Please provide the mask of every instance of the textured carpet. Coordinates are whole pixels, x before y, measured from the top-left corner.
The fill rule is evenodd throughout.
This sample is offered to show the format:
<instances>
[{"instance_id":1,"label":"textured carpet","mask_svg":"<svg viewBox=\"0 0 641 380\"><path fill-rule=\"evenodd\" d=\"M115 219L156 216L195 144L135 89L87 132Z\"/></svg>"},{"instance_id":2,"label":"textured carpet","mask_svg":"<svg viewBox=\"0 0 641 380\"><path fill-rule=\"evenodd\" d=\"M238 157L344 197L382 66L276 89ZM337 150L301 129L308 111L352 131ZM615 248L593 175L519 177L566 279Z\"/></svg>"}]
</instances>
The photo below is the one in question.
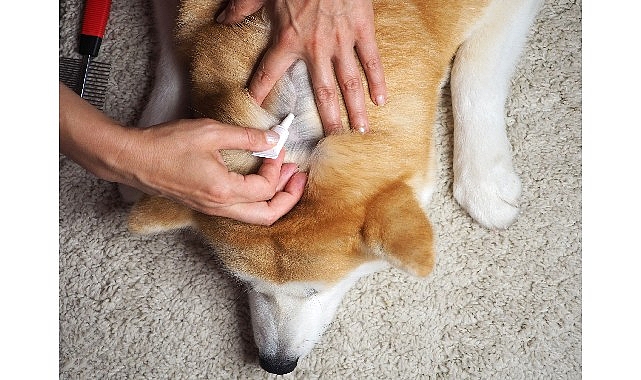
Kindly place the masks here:
<instances>
[{"instance_id":1,"label":"textured carpet","mask_svg":"<svg viewBox=\"0 0 641 380\"><path fill-rule=\"evenodd\" d=\"M452 194L452 118L446 90L438 123L439 183L428 213L436 228L438 257L433 275L421 281L392 268L361 280L348 295L323 339L288 378L416 379L421 378L564 379L581 378L582 330L581 297L581 88L581 1L549 1L538 17L515 76L506 112L509 136L514 148L516 168L523 181L522 212L517 222L506 231L496 232L479 227L456 203ZM158 378L260 379L273 377L259 368L250 326L248 307L242 287L223 272L197 237L186 232L149 237L134 236L125 229L128 206L120 201L116 185L97 179L60 155L60 244L59 359L61 379ZM123 123L134 125L150 89L154 51L150 5L146 0L115 1L99 60L112 63L105 112ZM60 56L75 57L82 1L60 1Z\"/></svg>"}]
</instances>

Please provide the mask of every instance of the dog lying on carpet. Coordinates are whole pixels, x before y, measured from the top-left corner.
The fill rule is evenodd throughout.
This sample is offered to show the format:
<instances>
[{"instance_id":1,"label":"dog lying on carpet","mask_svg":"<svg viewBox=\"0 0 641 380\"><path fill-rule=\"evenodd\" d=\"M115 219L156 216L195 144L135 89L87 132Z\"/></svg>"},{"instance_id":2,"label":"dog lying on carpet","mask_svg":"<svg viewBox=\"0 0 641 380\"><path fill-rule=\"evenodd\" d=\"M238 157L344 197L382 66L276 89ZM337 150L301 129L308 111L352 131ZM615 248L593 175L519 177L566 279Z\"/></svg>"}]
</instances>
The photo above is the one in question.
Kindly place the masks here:
<instances>
[{"instance_id":1,"label":"dog lying on carpet","mask_svg":"<svg viewBox=\"0 0 641 380\"><path fill-rule=\"evenodd\" d=\"M442 87L450 74L454 124L454 196L478 223L490 228L505 228L516 220L521 186L512 166L511 149L504 127L504 109L510 78L530 26L542 0L436 0L374 0L377 40L385 72L389 97L385 107L367 106L371 132L364 134L348 131L324 137L306 67L300 60L293 65L259 108L244 89L270 38L270 21L263 10L247 18L241 25L230 27L217 24L215 18L223 3L219 0L183 0L176 13L174 1L154 1L160 54L155 84L140 124L153 125L183 116L189 102L195 114L232 124L267 129L275 125L290 112L296 115L286 147L286 162L294 162L309 175L305 193L296 207L272 226L249 225L229 219L204 215L164 198L145 196L133 206L128 224L135 233L154 233L182 228L193 228L207 240L229 272L247 284L252 323L262 368L277 375L293 371L299 359L310 351L332 320L344 295L361 277L391 265L416 276L428 276L434 264L433 229L424 211L435 185L435 157L432 127ZM225 151L223 155L230 170L247 174L257 169L261 160L244 151ZM181 58L189 62L190 79L180 69ZM173 51L174 36L181 51ZM177 26L175 36L170 33L175 22Z\"/></svg>"}]
</instances>

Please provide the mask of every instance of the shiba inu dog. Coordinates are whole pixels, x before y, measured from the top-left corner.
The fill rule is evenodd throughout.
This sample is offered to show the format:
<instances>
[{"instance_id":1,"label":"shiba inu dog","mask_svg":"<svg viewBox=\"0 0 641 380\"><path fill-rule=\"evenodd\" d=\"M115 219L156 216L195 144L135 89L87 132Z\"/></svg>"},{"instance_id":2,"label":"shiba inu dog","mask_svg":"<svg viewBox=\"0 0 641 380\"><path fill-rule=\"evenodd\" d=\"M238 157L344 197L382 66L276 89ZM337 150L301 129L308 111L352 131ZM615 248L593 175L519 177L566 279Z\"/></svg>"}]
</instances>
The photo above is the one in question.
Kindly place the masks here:
<instances>
[{"instance_id":1,"label":"shiba inu dog","mask_svg":"<svg viewBox=\"0 0 641 380\"><path fill-rule=\"evenodd\" d=\"M454 196L476 221L489 228L507 228L517 217L521 184L512 166L511 149L504 127L504 105L508 94L509 80L531 24L541 4L542 0L374 0L377 40L385 72L389 97L385 107L367 106L371 132L364 134L348 131L324 137L306 67L301 61L293 65L260 107L253 102L244 88L269 41L271 28L268 13L260 11L235 27L220 25L214 21L224 2L217 0L183 0L178 8L173 1L155 1L160 50L155 84L140 124L152 125L183 116L188 102L195 114L242 126L269 129L290 112L296 115L286 147L286 161L297 163L309 176L304 196L295 208L271 226L259 226L201 214L165 198L145 196L133 206L128 224L135 233L153 233L190 227L203 236L229 272L247 285L255 342L258 347L261 367L277 375L293 371L299 359L311 350L331 321L345 293L363 276L392 265L415 276L427 276L434 266L434 231L424 211L435 185L435 155L432 129L442 87L450 77L454 122ZM256 170L261 161L249 152L229 151L223 152L228 169L245 174ZM189 76L180 69L183 61L189 63Z\"/></svg>"}]
</instances>

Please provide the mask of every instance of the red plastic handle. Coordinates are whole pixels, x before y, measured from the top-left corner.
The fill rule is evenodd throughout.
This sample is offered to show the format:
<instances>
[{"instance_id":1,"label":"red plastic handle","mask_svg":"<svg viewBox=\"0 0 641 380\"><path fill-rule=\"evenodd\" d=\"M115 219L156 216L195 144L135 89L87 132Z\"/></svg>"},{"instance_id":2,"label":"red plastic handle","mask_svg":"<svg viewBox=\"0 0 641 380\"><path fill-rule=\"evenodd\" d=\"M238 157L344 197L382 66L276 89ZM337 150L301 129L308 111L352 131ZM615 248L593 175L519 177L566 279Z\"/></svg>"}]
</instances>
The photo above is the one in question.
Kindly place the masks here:
<instances>
[{"instance_id":1,"label":"red plastic handle","mask_svg":"<svg viewBox=\"0 0 641 380\"><path fill-rule=\"evenodd\" d=\"M99 38L103 38L110 11L111 4L111 0L86 0L85 5L81 34L89 36L94 36Z\"/></svg>"}]
</instances>

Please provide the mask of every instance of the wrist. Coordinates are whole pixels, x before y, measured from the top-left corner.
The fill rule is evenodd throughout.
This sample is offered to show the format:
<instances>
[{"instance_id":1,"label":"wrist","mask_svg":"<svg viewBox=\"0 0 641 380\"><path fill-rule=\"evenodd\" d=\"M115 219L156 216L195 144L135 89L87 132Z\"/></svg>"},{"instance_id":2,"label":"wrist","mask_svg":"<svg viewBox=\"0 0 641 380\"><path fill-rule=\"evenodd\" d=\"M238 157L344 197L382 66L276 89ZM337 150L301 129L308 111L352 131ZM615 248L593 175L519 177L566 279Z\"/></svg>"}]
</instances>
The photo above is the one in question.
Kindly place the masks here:
<instances>
[{"instance_id":1,"label":"wrist","mask_svg":"<svg viewBox=\"0 0 641 380\"><path fill-rule=\"evenodd\" d=\"M134 156L138 151L136 139L138 134L136 129L127 127L117 124L111 124L102 131L101 143L96 151L98 163L95 174L101 178L112 182L116 182L133 185L134 178L132 164L135 160Z\"/></svg>"},{"instance_id":2,"label":"wrist","mask_svg":"<svg viewBox=\"0 0 641 380\"><path fill-rule=\"evenodd\" d=\"M104 124L88 126L79 130L71 131L65 138L63 143L61 140L61 152L96 176L102 179L113 182L123 182L126 176L126 172L122 162L124 161L122 157L127 151L127 147L129 136L127 129L121 125L114 123L106 123Z\"/></svg>"}]
</instances>

